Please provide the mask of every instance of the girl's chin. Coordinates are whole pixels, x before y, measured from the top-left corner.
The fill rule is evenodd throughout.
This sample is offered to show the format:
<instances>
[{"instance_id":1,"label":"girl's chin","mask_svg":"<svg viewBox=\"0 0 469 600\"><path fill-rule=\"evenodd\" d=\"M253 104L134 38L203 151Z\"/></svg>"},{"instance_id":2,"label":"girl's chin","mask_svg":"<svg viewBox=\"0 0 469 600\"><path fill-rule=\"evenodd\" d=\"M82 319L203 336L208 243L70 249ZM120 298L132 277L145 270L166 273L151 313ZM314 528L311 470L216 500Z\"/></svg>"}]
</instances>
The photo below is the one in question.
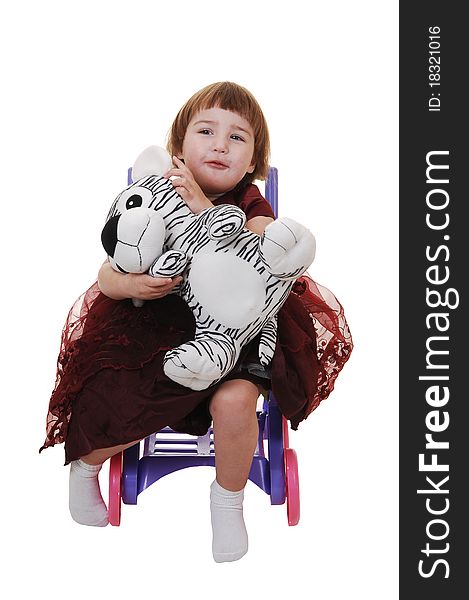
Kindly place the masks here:
<instances>
[{"instance_id":1,"label":"girl's chin","mask_svg":"<svg viewBox=\"0 0 469 600\"><path fill-rule=\"evenodd\" d=\"M206 185L200 185L205 194L212 195L218 195L223 194L227 192L232 189L233 189L234 185L230 185L229 183L219 184L221 185L215 185L212 181Z\"/></svg>"},{"instance_id":2,"label":"girl's chin","mask_svg":"<svg viewBox=\"0 0 469 600\"><path fill-rule=\"evenodd\" d=\"M211 191L213 190L206 190L204 191L205 195L211 199L215 199L229 191L231 188L227 189L218 189Z\"/></svg>"}]
</instances>

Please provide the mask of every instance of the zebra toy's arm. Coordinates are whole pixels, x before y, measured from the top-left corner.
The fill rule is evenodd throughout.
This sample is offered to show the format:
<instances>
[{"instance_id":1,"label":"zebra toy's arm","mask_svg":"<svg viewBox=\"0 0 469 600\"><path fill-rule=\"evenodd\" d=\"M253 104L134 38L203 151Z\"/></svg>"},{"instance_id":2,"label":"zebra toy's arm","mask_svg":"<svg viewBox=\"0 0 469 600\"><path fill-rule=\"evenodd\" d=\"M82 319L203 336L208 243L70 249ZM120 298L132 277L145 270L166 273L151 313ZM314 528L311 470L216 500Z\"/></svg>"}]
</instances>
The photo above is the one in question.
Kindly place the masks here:
<instances>
[{"instance_id":1,"label":"zebra toy's arm","mask_svg":"<svg viewBox=\"0 0 469 600\"><path fill-rule=\"evenodd\" d=\"M313 234L304 226L290 218L282 217L267 226L259 242L259 254L268 272L279 279L292 281L302 275L314 260L316 243Z\"/></svg>"},{"instance_id":2,"label":"zebra toy's arm","mask_svg":"<svg viewBox=\"0 0 469 600\"><path fill-rule=\"evenodd\" d=\"M183 252L176 250L171 250L164 253L153 263L147 273L154 277L172 277L181 273L187 265L188 257ZM142 307L146 301L134 298L132 300L134 307ZM177 291L181 286L176 286L172 291Z\"/></svg>"},{"instance_id":3,"label":"zebra toy's arm","mask_svg":"<svg viewBox=\"0 0 469 600\"><path fill-rule=\"evenodd\" d=\"M188 257L184 252L177 250L169 250L161 255L151 266L149 270L149 274L154 277L172 277L181 273L188 263Z\"/></svg>"},{"instance_id":4,"label":"zebra toy's arm","mask_svg":"<svg viewBox=\"0 0 469 600\"><path fill-rule=\"evenodd\" d=\"M277 336L277 315L275 315L264 327L261 332L261 336L259 346L259 353L260 363L264 366L268 366L272 360L274 354Z\"/></svg>"},{"instance_id":5,"label":"zebra toy's arm","mask_svg":"<svg viewBox=\"0 0 469 600\"><path fill-rule=\"evenodd\" d=\"M200 214L200 218L207 229L208 237L212 240L220 240L237 236L243 231L246 221L246 215L242 210L235 206L226 204L207 209Z\"/></svg>"}]
</instances>

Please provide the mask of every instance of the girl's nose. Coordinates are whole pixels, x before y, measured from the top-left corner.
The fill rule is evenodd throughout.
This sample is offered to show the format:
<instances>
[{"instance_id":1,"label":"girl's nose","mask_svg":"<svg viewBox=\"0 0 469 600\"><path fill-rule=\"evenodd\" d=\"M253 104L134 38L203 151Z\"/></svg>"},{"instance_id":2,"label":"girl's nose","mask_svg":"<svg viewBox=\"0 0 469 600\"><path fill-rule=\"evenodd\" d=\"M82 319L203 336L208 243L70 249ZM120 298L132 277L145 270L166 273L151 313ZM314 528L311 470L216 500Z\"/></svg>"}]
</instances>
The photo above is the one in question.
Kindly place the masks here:
<instances>
[{"instance_id":1,"label":"girl's nose","mask_svg":"<svg viewBox=\"0 0 469 600\"><path fill-rule=\"evenodd\" d=\"M213 150L218 152L222 152L224 153L227 151L228 147L227 143L225 139L220 137L221 138L214 138L213 143Z\"/></svg>"}]
</instances>

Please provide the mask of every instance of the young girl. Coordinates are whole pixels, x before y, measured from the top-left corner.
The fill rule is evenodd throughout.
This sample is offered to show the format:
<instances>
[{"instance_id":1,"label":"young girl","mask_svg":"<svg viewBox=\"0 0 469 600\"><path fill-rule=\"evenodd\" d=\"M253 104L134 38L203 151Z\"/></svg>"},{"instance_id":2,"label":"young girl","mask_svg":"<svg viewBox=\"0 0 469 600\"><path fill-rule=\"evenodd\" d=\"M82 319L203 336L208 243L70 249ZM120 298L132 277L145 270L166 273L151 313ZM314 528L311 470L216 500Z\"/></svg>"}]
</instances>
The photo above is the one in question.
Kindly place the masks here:
<instances>
[{"instance_id":1,"label":"young girl","mask_svg":"<svg viewBox=\"0 0 469 600\"><path fill-rule=\"evenodd\" d=\"M56 384L50 401L45 448L65 441L65 464L70 464L70 513L78 523L104 527L108 522L107 511L99 489L98 474L105 460L154 432L168 425L176 431L203 436L213 420L217 475L211 486L210 503L213 534L212 551L216 562L239 560L248 550L248 538L243 518L242 502L258 435L256 409L258 397L264 390L272 389L282 412L295 429L332 391L336 377L350 355L352 342L342 308L332 294L305 276L298 280L278 316L278 341L270 369L261 366L258 357L258 337L245 347L237 364L230 374L207 390L193 391L174 382L165 376L162 363L165 351L192 338L195 326L193 317L187 306L178 296L169 294L182 278L156 278L143 274L122 274L114 271L106 260L100 269L98 280L72 307L63 331ZM252 181L267 177L269 153L269 134L263 114L257 102L248 90L230 81L210 85L197 92L179 111L170 131L167 147L175 166L165 174L194 213L218 204L235 204L246 213L246 227L260 236L274 217L271 208ZM145 300L143 307L135 309L130 298Z\"/></svg>"}]
</instances>

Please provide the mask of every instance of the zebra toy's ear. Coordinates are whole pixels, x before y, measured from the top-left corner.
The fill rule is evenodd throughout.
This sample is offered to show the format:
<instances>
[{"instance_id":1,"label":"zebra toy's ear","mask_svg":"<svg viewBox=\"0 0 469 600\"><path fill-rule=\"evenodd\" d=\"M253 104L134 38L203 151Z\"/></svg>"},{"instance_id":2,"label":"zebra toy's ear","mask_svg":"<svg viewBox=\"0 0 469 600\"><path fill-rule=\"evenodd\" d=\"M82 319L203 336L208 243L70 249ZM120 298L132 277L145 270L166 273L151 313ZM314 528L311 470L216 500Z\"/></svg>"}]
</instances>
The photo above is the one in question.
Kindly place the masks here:
<instances>
[{"instance_id":1,"label":"zebra toy's ear","mask_svg":"<svg viewBox=\"0 0 469 600\"><path fill-rule=\"evenodd\" d=\"M161 176L172 168L172 159L164 148L157 146L148 146L137 158L132 168L132 178L134 182L147 176L152 175L157 175Z\"/></svg>"}]
</instances>

